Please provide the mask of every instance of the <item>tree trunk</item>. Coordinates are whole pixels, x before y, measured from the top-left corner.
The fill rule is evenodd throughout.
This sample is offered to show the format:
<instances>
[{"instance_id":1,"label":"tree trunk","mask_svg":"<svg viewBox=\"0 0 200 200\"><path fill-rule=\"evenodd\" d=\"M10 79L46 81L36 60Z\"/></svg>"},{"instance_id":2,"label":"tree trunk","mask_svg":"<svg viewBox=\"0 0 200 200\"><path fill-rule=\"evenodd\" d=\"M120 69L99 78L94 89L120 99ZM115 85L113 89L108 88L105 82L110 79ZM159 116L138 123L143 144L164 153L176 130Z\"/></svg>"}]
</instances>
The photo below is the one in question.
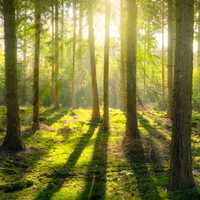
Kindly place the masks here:
<instances>
[{"instance_id":1,"label":"tree trunk","mask_svg":"<svg viewBox=\"0 0 200 200\"><path fill-rule=\"evenodd\" d=\"M82 50L82 46L83 34L83 14L84 16L83 9L83 2L81 1L79 1L79 40L78 38L79 42L79 46L78 57L80 65L82 65L82 52L83 54Z\"/></svg>"},{"instance_id":2,"label":"tree trunk","mask_svg":"<svg viewBox=\"0 0 200 200\"><path fill-rule=\"evenodd\" d=\"M51 83L52 99L52 103L53 105L56 100L55 99L55 14L54 9L55 11L54 7L55 8L53 4L52 6L51 15L52 19L51 17L52 33L52 48L51 46L52 50L52 61L51 65L52 63L51 76Z\"/></svg>"},{"instance_id":3,"label":"tree trunk","mask_svg":"<svg viewBox=\"0 0 200 200\"><path fill-rule=\"evenodd\" d=\"M58 23L59 11L58 13L59 5L58 0L56 0L55 5L55 70L54 74L55 80L55 96L54 107L57 108L59 107L59 48L58 33L59 35L58 25L59 21Z\"/></svg>"},{"instance_id":4,"label":"tree trunk","mask_svg":"<svg viewBox=\"0 0 200 200\"><path fill-rule=\"evenodd\" d=\"M60 55L60 64L61 68L63 67L64 59L64 40L63 42L64 36L64 0L62 0L61 3L62 8L61 11L61 40Z\"/></svg>"},{"instance_id":5,"label":"tree trunk","mask_svg":"<svg viewBox=\"0 0 200 200\"><path fill-rule=\"evenodd\" d=\"M27 27L25 24L23 28L24 29L23 32L24 32L23 41L23 77L22 92L22 101L23 105L25 105L27 100L27 96L26 81L27 77L26 79L27 65L27 30L26 32ZM25 7L25 12L24 16L26 20L27 18L27 11Z\"/></svg>"},{"instance_id":6,"label":"tree trunk","mask_svg":"<svg viewBox=\"0 0 200 200\"><path fill-rule=\"evenodd\" d=\"M21 138L20 131L19 108L18 104L17 85L17 59L16 52L17 54L16 39L16 33L15 10L15 1L13 0L3 0L3 10L4 20L5 54L5 73L6 95L7 117L7 130L5 138L3 142L3 148L4 148L10 151L19 151L24 149L24 146Z\"/></svg>"},{"instance_id":7,"label":"tree trunk","mask_svg":"<svg viewBox=\"0 0 200 200\"><path fill-rule=\"evenodd\" d=\"M126 32L126 14L125 10L126 6L125 7L126 2L125 0L121 0L121 4L120 9L121 9L120 24L120 31L121 49L121 57L120 74L120 100L121 98L120 104L120 108L124 111L126 111L127 100L126 91L126 57L126 36L125 38Z\"/></svg>"},{"instance_id":8,"label":"tree trunk","mask_svg":"<svg viewBox=\"0 0 200 200\"><path fill-rule=\"evenodd\" d=\"M168 96L167 113L169 118L172 119L172 111L173 93L173 80L174 56L174 47L173 42L174 44L173 37L173 12L174 14L173 3L174 3L173 0L168 0Z\"/></svg>"},{"instance_id":9,"label":"tree trunk","mask_svg":"<svg viewBox=\"0 0 200 200\"><path fill-rule=\"evenodd\" d=\"M92 121L98 121L100 117L99 104L98 89L97 85L96 70L95 50L94 38L93 21L93 3L89 3L88 6L89 6L88 15L89 34L89 42L90 58L91 70L92 88Z\"/></svg>"},{"instance_id":10,"label":"tree trunk","mask_svg":"<svg viewBox=\"0 0 200 200\"><path fill-rule=\"evenodd\" d=\"M111 10L110 0L105 0L106 11L105 24L105 36L104 53L104 83L103 81L104 89L104 105L103 122L103 126L105 130L108 130L109 126L109 56L110 38L110 8Z\"/></svg>"},{"instance_id":11,"label":"tree trunk","mask_svg":"<svg viewBox=\"0 0 200 200\"><path fill-rule=\"evenodd\" d=\"M147 52L148 54L147 49L148 37L147 30L147 26L145 22L144 28L145 34L144 38L145 36L144 41L144 53L143 68L144 68L143 71L143 77L144 75L143 80L143 91L144 89L143 96L143 101L145 101L146 93L146 65L147 61L146 63L147 57Z\"/></svg>"},{"instance_id":12,"label":"tree trunk","mask_svg":"<svg viewBox=\"0 0 200 200\"><path fill-rule=\"evenodd\" d=\"M163 103L162 103L165 108L164 104L165 106L165 42L164 44L165 40L164 42L165 33L164 28L165 22L164 24L165 16L165 5L164 0L162 0L162 21L161 19L162 23L162 52L161 59L162 71L161 69L162 73L162 99Z\"/></svg>"},{"instance_id":13,"label":"tree trunk","mask_svg":"<svg viewBox=\"0 0 200 200\"><path fill-rule=\"evenodd\" d=\"M40 7L40 3L39 1L35 1L35 49L34 66L34 74L33 91L33 127L32 127L34 132L35 131L39 129L39 73L40 55L40 41L41 23L41 18Z\"/></svg>"},{"instance_id":14,"label":"tree trunk","mask_svg":"<svg viewBox=\"0 0 200 200\"><path fill-rule=\"evenodd\" d=\"M197 56L197 76L198 80L197 85L199 95L200 93L200 1L197 1L198 19L197 17L197 27L198 31L197 36L198 47Z\"/></svg>"},{"instance_id":15,"label":"tree trunk","mask_svg":"<svg viewBox=\"0 0 200 200\"><path fill-rule=\"evenodd\" d=\"M169 190L176 190L194 187L195 185L192 172L192 166L191 143L191 123L192 105L191 101L192 97L192 81L193 59L193 37L194 7L194 0L176 0L176 45L175 62L174 85L174 97L173 101L174 105L173 114L173 129L171 149L171 166L170 185Z\"/></svg>"},{"instance_id":16,"label":"tree trunk","mask_svg":"<svg viewBox=\"0 0 200 200\"><path fill-rule=\"evenodd\" d=\"M72 94L71 99L72 99L71 106L73 109L75 106L75 76L76 60L76 42L77 44L76 38L77 40L76 36L77 24L77 19L76 10L77 4L76 0L73 0L73 26L74 24L73 31L73 56L72 71L72 91L71 96Z\"/></svg>"},{"instance_id":17,"label":"tree trunk","mask_svg":"<svg viewBox=\"0 0 200 200\"><path fill-rule=\"evenodd\" d=\"M137 12L136 1L134 0L128 0L127 9L128 13L127 22L127 115L126 134L129 136L136 138L138 137L137 125L137 121L136 100L136 59L137 39Z\"/></svg>"}]
</instances>

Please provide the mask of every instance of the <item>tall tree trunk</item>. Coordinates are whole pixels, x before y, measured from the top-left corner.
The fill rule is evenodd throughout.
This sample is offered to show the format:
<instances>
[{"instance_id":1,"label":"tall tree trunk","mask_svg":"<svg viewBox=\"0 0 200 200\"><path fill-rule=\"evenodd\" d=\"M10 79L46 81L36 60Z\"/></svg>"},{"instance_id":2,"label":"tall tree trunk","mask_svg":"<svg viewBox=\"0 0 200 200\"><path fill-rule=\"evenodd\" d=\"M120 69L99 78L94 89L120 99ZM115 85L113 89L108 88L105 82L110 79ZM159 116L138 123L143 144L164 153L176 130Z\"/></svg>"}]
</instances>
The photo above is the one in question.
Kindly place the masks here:
<instances>
[{"instance_id":1,"label":"tall tree trunk","mask_svg":"<svg viewBox=\"0 0 200 200\"><path fill-rule=\"evenodd\" d=\"M35 131L39 129L39 73L40 55L40 41L41 23L41 18L40 7L40 3L39 1L35 1L35 48L34 65L34 75L33 80L34 78L33 87L33 127L32 127L34 132Z\"/></svg>"},{"instance_id":2,"label":"tall tree trunk","mask_svg":"<svg viewBox=\"0 0 200 200\"><path fill-rule=\"evenodd\" d=\"M103 122L103 126L106 131L109 127L109 56L110 38L110 8L111 10L110 0L105 0L106 11L105 22L105 36L104 53L104 83L103 81L104 89L104 105Z\"/></svg>"},{"instance_id":3,"label":"tall tree trunk","mask_svg":"<svg viewBox=\"0 0 200 200\"><path fill-rule=\"evenodd\" d=\"M79 45L78 58L81 66L82 62L82 52L83 54L82 49L83 31L83 13L84 15L83 10L83 2L81 1L79 1L79 40L78 38L79 42Z\"/></svg>"},{"instance_id":4,"label":"tall tree trunk","mask_svg":"<svg viewBox=\"0 0 200 200\"><path fill-rule=\"evenodd\" d=\"M92 88L92 121L98 121L100 117L99 103L98 90L97 83L96 72L96 68L95 51L94 33L93 26L93 3L90 2L88 5L89 7L88 12L88 16L89 34L89 44L90 58L91 70Z\"/></svg>"},{"instance_id":5,"label":"tall tree trunk","mask_svg":"<svg viewBox=\"0 0 200 200\"><path fill-rule=\"evenodd\" d=\"M171 149L171 162L170 189L175 190L189 188L194 187L195 184L192 173L192 166L191 143L191 123L192 105L191 101L192 97L192 81L193 59L193 37L194 7L194 0L176 0L176 44L175 63L174 86L174 98L173 121L173 129Z\"/></svg>"},{"instance_id":6,"label":"tall tree trunk","mask_svg":"<svg viewBox=\"0 0 200 200\"><path fill-rule=\"evenodd\" d=\"M197 71L198 75L197 76L198 80L197 85L199 95L200 93L200 1L198 0L197 3L198 16L197 21L197 26L198 30L197 37L198 46L197 57Z\"/></svg>"},{"instance_id":7,"label":"tall tree trunk","mask_svg":"<svg viewBox=\"0 0 200 200\"><path fill-rule=\"evenodd\" d=\"M174 56L174 47L173 42L174 44L173 37L173 12L174 14L173 3L174 3L173 0L168 0L168 99L167 110L168 116L171 120L172 118L172 111L173 93L173 80Z\"/></svg>"},{"instance_id":8,"label":"tall tree trunk","mask_svg":"<svg viewBox=\"0 0 200 200\"><path fill-rule=\"evenodd\" d=\"M24 45L23 43L23 77L22 92L22 101L23 105L25 105L27 100L27 94L26 87L27 83L26 85L26 80L27 64L27 29L26 31L27 27L25 24L23 28L24 29L23 32L24 32L23 41ZM27 11L25 7L25 12L24 16L26 20L27 17Z\"/></svg>"},{"instance_id":9,"label":"tall tree trunk","mask_svg":"<svg viewBox=\"0 0 200 200\"><path fill-rule=\"evenodd\" d=\"M127 117L126 130L126 134L131 137L136 138L138 137L137 125L137 121L136 100L136 59L137 39L137 10L136 1L134 0L128 0L127 9L128 13L127 22Z\"/></svg>"},{"instance_id":10,"label":"tall tree trunk","mask_svg":"<svg viewBox=\"0 0 200 200\"><path fill-rule=\"evenodd\" d=\"M5 138L3 142L3 148L4 148L11 151L19 151L24 149L24 145L21 138L20 131L19 108L18 104L17 85L17 60L16 51L17 53L16 46L16 33L15 10L15 1L13 0L3 0L3 10L4 20L5 54L5 65L6 95L7 117L7 130Z\"/></svg>"},{"instance_id":11,"label":"tall tree trunk","mask_svg":"<svg viewBox=\"0 0 200 200\"><path fill-rule=\"evenodd\" d=\"M71 99L72 97L71 107L74 108L75 104L75 78L76 72L75 74L76 64L76 46L77 40L76 42L77 38L76 36L77 24L77 16L76 12L77 4L76 0L73 0L73 26L74 24L73 31L73 56L72 71L72 91L71 96L72 94Z\"/></svg>"},{"instance_id":12,"label":"tall tree trunk","mask_svg":"<svg viewBox=\"0 0 200 200\"><path fill-rule=\"evenodd\" d=\"M51 72L51 84L52 98L52 102L54 105L55 100L56 102L55 97L55 11L54 13L55 8L53 4L52 6L51 14L51 18L52 34L52 44L51 49L52 47L51 51L52 49L52 61L51 66L52 64L51 69L52 67Z\"/></svg>"},{"instance_id":13,"label":"tall tree trunk","mask_svg":"<svg viewBox=\"0 0 200 200\"><path fill-rule=\"evenodd\" d=\"M126 91L126 57L126 36L125 38L126 32L126 14L125 10L126 6L126 0L121 0L120 11L121 9L120 24L120 32L121 48L120 53L121 51L121 57L120 74L120 100L121 98L120 104L120 108L124 111L126 111L127 100Z\"/></svg>"},{"instance_id":14,"label":"tall tree trunk","mask_svg":"<svg viewBox=\"0 0 200 200\"><path fill-rule=\"evenodd\" d=\"M59 11L58 13L59 5L58 0L56 0L55 5L55 70L54 74L55 80L55 99L54 104L55 108L58 108L59 106L59 48L58 33L59 35L58 25L59 21L58 23Z\"/></svg>"},{"instance_id":15,"label":"tall tree trunk","mask_svg":"<svg viewBox=\"0 0 200 200\"><path fill-rule=\"evenodd\" d=\"M147 61L146 63L147 56L147 52L148 54L147 49L148 37L147 30L147 26L145 22L144 27L145 34L144 38L145 36L144 41L144 54L143 69L144 67L143 72L143 77L144 75L143 80L143 91L144 89L143 96L143 100L145 100L146 94L146 65Z\"/></svg>"},{"instance_id":16,"label":"tall tree trunk","mask_svg":"<svg viewBox=\"0 0 200 200\"><path fill-rule=\"evenodd\" d=\"M61 3L62 8L61 11L61 40L60 55L60 66L63 67L64 59L63 61L64 57L64 40L63 42L64 36L64 0L62 0Z\"/></svg>"},{"instance_id":17,"label":"tall tree trunk","mask_svg":"<svg viewBox=\"0 0 200 200\"><path fill-rule=\"evenodd\" d=\"M162 73L162 97L163 105L165 105L165 42L164 40L165 36L165 32L164 28L165 24L164 22L165 18L165 4L164 0L162 0L162 52L161 59L162 71L161 69Z\"/></svg>"}]
</instances>

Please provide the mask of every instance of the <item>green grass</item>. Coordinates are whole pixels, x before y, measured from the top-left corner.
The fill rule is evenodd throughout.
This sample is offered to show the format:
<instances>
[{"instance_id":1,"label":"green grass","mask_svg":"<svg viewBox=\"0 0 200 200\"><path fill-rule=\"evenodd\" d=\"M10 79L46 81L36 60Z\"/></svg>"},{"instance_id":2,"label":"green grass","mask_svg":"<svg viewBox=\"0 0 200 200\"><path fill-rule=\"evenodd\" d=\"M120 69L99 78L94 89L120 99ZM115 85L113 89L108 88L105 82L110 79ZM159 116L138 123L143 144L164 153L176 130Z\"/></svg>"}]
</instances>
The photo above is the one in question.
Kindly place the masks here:
<instances>
[{"instance_id":1,"label":"green grass","mask_svg":"<svg viewBox=\"0 0 200 200\"><path fill-rule=\"evenodd\" d=\"M164 113L156 111L140 112L138 113L141 149L137 154L143 159L130 158L122 144L124 140L125 122L125 118L122 112L118 110L110 109L111 119L110 117L111 127L109 132L102 131L101 124L90 124L91 110L79 109L73 111L69 111L65 108L58 109L44 108L41 109L41 129L33 135L29 130L31 123L31 108L21 108L21 119L23 136L26 146L26 151L13 155L8 155L0 154L0 200L84 200L90 199L93 200L157 200L162 199L185 200L196 200L200 199L198 192L199 191L200 155L200 137L198 133L198 127L200 123L200 115L194 112L193 119L193 135L192 139L193 145L194 169L194 173L197 186L197 190L192 190L170 194L167 191L167 187L169 171L169 154L170 134L171 126ZM5 119L5 110L2 106L0 110L1 121ZM0 136L1 141L5 134L2 129ZM4 123L0 122L0 128L4 129Z\"/></svg>"}]
</instances>

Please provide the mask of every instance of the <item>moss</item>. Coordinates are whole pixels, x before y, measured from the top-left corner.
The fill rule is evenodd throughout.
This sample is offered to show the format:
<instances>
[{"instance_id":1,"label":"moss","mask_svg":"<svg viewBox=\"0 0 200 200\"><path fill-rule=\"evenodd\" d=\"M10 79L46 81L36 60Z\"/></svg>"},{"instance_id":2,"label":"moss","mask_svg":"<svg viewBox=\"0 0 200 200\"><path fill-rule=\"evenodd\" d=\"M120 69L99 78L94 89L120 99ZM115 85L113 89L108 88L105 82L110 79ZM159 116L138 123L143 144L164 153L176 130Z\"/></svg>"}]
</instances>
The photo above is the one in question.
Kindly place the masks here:
<instances>
[{"instance_id":1,"label":"moss","mask_svg":"<svg viewBox=\"0 0 200 200\"><path fill-rule=\"evenodd\" d=\"M5 192L13 192L25 189L26 188L31 187L33 185L33 181L29 180L21 180L19 181L15 181L17 182L1 185L0 186L0 190L3 190Z\"/></svg>"},{"instance_id":2,"label":"moss","mask_svg":"<svg viewBox=\"0 0 200 200\"><path fill-rule=\"evenodd\" d=\"M149 112L138 112L139 124L139 128L143 150L141 152L145 158L144 163L136 163L126 157L123 147L122 142L124 138L125 126L125 118L124 113L116 109L110 109L110 121L111 127L109 132L105 132L101 130L101 123L93 124L90 122L91 110L87 109L77 109L69 112L66 108L61 108L57 110L53 108L41 108L41 116L42 124L41 129L34 134L27 132L23 134L23 138L26 144L27 150L14 156L10 155L0 155L0 200L10 199L21 200L43 200L47 199L58 200L67 200L80 199L84 200L91 196L99 199L99 195L103 195L105 200L119 200L123 199L128 200L132 199L137 200L176 199L196 199L198 193L188 191L184 193L179 192L172 194L168 194L167 189L169 166L169 147L171 134L165 113L153 110ZM198 187L200 182L199 176L200 158L200 135L195 131L192 136L193 146L194 168L195 177ZM31 108L27 107L20 113L23 129L31 127ZM199 123L200 117L199 113L193 113L193 120ZM5 110L2 106L0 109L0 115L5 115ZM4 133L0 133L0 138L4 137Z\"/></svg>"}]
</instances>

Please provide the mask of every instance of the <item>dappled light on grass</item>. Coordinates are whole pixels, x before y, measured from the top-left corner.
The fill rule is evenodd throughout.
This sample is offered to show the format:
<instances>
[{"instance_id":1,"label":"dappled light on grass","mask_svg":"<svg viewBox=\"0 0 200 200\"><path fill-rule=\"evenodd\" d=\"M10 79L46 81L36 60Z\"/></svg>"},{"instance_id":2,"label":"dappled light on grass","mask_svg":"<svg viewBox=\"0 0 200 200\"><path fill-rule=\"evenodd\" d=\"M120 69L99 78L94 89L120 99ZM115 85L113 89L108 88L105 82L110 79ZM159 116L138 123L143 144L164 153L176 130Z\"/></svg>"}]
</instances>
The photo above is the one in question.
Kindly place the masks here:
<instances>
[{"instance_id":1,"label":"dappled light on grass","mask_svg":"<svg viewBox=\"0 0 200 200\"><path fill-rule=\"evenodd\" d=\"M122 148L122 141L125 136L125 116L120 110L110 109L111 116L110 120L111 124L111 128L109 132L102 131L101 124L91 124L90 119L91 110L77 109L72 112L65 109L58 110L44 109L42 112L43 120L42 124L47 124L38 131L28 137L24 137L27 145L27 150L18 154L17 159L13 163L11 157L4 161L4 157L0 156L1 161L0 166L0 185L13 182L29 180L34 184L16 191L6 193L0 190L0 200L8 199L25 200L43 200L47 199L56 200L72 200L99 199L112 200L119 199L123 196L125 200L133 199L138 200L165 199L182 200L184 196L189 196L178 193L174 195L168 194L166 189L168 180L169 168L169 154L168 147L170 139L169 129L165 125L165 118L163 114L158 112L138 112L139 122L139 129L141 137L135 144L133 139L128 139L128 147L132 154ZM200 182L198 169L200 165L199 152L198 134L194 132L193 141L194 171L196 182ZM141 148L134 152L134 144ZM191 196L196 197L194 192L191 190ZM200 118L195 117L195 121L200 121ZM47 121L51 120L51 125ZM129 156L134 154L136 157ZM52 121L53 118L57 120Z\"/></svg>"}]
</instances>

